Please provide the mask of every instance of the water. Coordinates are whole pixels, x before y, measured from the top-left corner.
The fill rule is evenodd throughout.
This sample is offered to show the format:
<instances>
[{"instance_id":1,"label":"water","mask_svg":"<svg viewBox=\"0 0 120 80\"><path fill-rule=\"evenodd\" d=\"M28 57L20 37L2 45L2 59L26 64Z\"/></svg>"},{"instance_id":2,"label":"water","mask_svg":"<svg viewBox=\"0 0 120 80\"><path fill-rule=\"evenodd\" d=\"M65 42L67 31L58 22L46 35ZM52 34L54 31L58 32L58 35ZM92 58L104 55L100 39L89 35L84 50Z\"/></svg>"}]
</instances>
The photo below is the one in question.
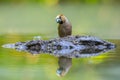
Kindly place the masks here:
<instances>
[{"instance_id":1,"label":"water","mask_svg":"<svg viewBox=\"0 0 120 80\"><path fill-rule=\"evenodd\" d=\"M81 58L77 58L72 59L72 62L70 60L62 59L64 63L65 60L68 63L70 63L66 66L70 66L68 68L68 72L64 73L67 74L63 77L58 77L56 74L56 70L58 74L59 73L61 73L57 70L59 70L58 61L59 59L53 56L47 54L43 54L33 55L29 53L23 52L19 52L11 49L7 49L0 47L0 78L3 80L32 80L36 79L37 80L41 79L48 80L74 80L72 79L76 80L80 79L87 80L87 79L92 80L119 80L120 76L119 77L120 73L120 53L119 55L120 49L120 40L116 39L110 39L112 40L107 40L114 43L117 45L117 48L111 51L100 55L95 57ZM21 41L31 40L34 35L11 35L7 36L3 35L1 37L0 43L1 41L0 45L2 45L6 43L11 43ZM45 39L50 39L48 38L42 38ZM65 63L61 64L64 65L64 64ZM59 62L60 64L60 61ZM72 67L71 65L72 64Z\"/></svg>"}]
</instances>

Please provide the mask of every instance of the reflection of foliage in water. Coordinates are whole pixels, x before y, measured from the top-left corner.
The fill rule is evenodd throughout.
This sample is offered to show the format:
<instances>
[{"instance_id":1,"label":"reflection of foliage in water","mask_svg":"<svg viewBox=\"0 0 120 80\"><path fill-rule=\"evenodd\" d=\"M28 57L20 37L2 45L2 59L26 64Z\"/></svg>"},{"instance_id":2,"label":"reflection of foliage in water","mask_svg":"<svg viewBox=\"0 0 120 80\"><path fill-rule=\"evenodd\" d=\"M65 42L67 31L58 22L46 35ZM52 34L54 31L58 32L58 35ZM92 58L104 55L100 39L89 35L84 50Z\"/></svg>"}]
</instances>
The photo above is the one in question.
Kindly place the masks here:
<instances>
[{"instance_id":1,"label":"reflection of foliage in water","mask_svg":"<svg viewBox=\"0 0 120 80\"><path fill-rule=\"evenodd\" d=\"M48 54L33 55L26 53L22 52L18 52L13 50L8 49L0 48L1 53L0 56L0 69L3 69L1 70L5 72L1 74L0 73L0 77L1 75L3 79L8 80L8 79L4 77L9 77L9 80L14 78L17 79L22 79L26 78L33 79L47 79L51 80L55 79L59 80L59 77L56 77L55 72L58 66L57 64L58 58L57 60L54 56L46 55ZM109 40L109 41L114 43L117 44L117 48L113 53L113 51L106 54L102 54L99 56L94 57L86 58L73 59L72 66L72 67L69 72L63 79L63 80L67 80L68 78L71 80L78 80L78 78L87 79L101 79L102 76L104 78L104 75L101 75L101 78L100 75L100 74L105 74L107 79L109 79L109 75L113 75L112 77L115 79L120 79L117 77L119 75L115 73L109 73L112 71L116 71L114 70L115 68L118 72L119 70L119 62L119 43L120 43L119 40ZM3 39L0 39L1 43L0 44L2 45L6 43L13 43L19 41L25 41L33 38L36 34L32 34L34 35L15 35L20 37L14 37L14 35L7 35L0 36ZM42 35L43 39L50 39L50 38L43 36ZM13 39L15 40L13 41L9 41ZM20 39L15 39L18 38ZM11 73L12 71L12 75ZM27 73L27 77L26 75ZM116 76L114 76L115 74ZM89 77L86 77L87 76Z\"/></svg>"}]
</instances>

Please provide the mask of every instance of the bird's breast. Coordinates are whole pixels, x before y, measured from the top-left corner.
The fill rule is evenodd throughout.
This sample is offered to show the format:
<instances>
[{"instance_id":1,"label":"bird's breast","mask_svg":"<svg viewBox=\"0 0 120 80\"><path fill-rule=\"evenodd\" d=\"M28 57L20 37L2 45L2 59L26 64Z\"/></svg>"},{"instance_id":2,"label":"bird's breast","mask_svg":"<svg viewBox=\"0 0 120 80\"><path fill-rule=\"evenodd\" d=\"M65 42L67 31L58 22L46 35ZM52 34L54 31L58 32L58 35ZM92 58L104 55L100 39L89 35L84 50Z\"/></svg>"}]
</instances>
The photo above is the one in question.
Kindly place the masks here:
<instances>
[{"instance_id":1,"label":"bird's breast","mask_svg":"<svg viewBox=\"0 0 120 80\"><path fill-rule=\"evenodd\" d=\"M58 29L58 33L60 37L64 37L70 35L71 35L72 31L72 27L69 25L65 26L67 25L59 25Z\"/></svg>"}]
</instances>

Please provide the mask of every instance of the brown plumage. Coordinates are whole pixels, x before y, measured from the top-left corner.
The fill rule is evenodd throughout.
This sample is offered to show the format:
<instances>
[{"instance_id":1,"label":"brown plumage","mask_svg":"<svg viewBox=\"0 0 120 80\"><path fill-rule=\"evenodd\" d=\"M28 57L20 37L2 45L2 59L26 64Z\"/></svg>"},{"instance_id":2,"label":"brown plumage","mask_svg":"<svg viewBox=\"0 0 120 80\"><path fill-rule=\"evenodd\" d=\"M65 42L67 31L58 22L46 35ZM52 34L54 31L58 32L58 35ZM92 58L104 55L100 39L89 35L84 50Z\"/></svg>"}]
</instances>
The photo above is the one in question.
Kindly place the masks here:
<instances>
[{"instance_id":1,"label":"brown plumage","mask_svg":"<svg viewBox=\"0 0 120 80\"><path fill-rule=\"evenodd\" d=\"M62 14L61 14L56 17L56 21L58 24L58 33L59 37L64 37L68 36L72 34L72 25L71 24L66 17ZM71 58L59 57L59 62L58 60L59 68L57 71L57 74L60 76L64 76L69 70L71 66L72 62L72 59Z\"/></svg>"},{"instance_id":2,"label":"brown plumage","mask_svg":"<svg viewBox=\"0 0 120 80\"><path fill-rule=\"evenodd\" d=\"M61 14L56 17L56 21L59 25L58 26L58 33L59 37L65 37L72 34L72 25L71 24L66 17L62 14Z\"/></svg>"},{"instance_id":3,"label":"brown plumage","mask_svg":"<svg viewBox=\"0 0 120 80\"><path fill-rule=\"evenodd\" d=\"M63 77L61 76L65 76L68 72L72 65L72 58L60 57L59 56L59 61L58 62L59 68L57 70L57 75Z\"/></svg>"}]
</instances>

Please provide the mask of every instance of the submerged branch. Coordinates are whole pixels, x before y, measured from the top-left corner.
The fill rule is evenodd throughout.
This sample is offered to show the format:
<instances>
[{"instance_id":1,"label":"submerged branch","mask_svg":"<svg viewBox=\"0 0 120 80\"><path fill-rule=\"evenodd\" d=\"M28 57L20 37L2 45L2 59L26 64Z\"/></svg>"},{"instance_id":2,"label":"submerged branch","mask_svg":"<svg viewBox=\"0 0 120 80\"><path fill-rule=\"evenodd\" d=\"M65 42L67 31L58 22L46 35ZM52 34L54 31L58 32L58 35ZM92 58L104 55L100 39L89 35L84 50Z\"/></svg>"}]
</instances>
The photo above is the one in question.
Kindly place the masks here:
<instances>
[{"instance_id":1,"label":"submerged branch","mask_svg":"<svg viewBox=\"0 0 120 80\"><path fill-rule=\"evenodd\" d=\"M115 48L115 45L114 44L100 39L95 37L89 36L69 36L67 37L61 38L57 38L50 40L32 40L24 42L18 42L14 44L6 44L2 46L5 48L9 48L16 49L16 50L29 52L33 54L45 53L53 55L59 57L63 56L64 57L73 58L84 57L95 56L113 49Z\"/></svg>"}]
</instances>

